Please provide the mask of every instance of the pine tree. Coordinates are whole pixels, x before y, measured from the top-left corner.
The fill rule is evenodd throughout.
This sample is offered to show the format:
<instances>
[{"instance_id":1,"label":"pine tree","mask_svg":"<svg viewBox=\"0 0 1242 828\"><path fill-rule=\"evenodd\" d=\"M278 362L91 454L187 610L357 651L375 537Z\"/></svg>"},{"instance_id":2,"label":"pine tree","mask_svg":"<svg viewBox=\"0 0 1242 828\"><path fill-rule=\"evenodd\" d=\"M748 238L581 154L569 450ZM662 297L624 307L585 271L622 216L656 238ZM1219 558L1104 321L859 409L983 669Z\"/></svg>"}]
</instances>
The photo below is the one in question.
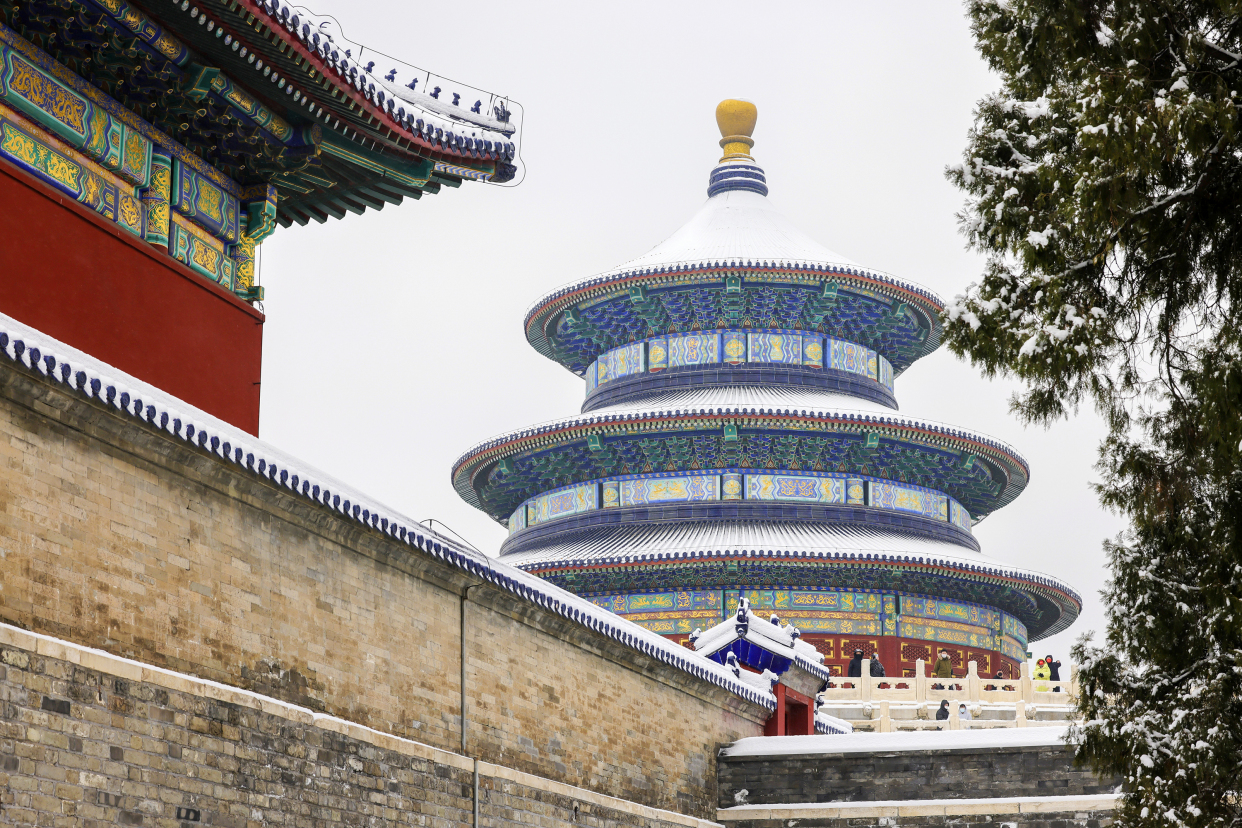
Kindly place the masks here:
<instances>
[{"instance_id":1,"label":"pine tree","mask_svg":"<svg viewBox=\"0 0 1242 828\"><path fill-rule=\"evenodd\" d=\"M948 305L945 316L947 345L991 375L1015 375L1025 383L1012 408L1028 422L1047 424L1086 403L1101 411L1110 430L1100 452L1101 502L1128 517L1129 528L1107 547L1112 575L1104 595L1109 627L1102 648L1084 638L1074 649L1082 684L1079 759L1127 780L1118 822L1133 826L1242 826L1242 402L1242 144L1238 108L1242 82L1242 3L1232 2L1060 2L1056 0L971 0L967 9L980 53L1002 79L1002 90L980 102L962 163L946 173L969 197L959 218L970 245L988 256L982 279Z\"/></svg>"}]
</instances>

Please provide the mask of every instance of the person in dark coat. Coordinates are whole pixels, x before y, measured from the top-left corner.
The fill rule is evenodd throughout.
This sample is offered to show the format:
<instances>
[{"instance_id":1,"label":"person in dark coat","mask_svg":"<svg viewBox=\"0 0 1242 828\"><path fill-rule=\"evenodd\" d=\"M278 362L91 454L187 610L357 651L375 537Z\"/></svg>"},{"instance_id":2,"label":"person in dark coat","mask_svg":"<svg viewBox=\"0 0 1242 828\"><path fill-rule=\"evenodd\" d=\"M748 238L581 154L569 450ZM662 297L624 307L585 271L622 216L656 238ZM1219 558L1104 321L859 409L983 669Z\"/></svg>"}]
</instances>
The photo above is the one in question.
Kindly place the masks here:
<instances>
[{"instance_id":1,"label":"person in dark coat","mask_svg":"<svg viewBox=\"0 0 1242 828\"><path fill-rule=\"evenodd\" d=\"M862 664L864 659L864 655L862 649L855 649L853 657L848 666L847 677L860 677L863 675L862 670Z\"/></svg>"},{"instance_id":2,"label":"person in dark coat","mask_svg":"<svg viewBox=\"0 0 1242 828\"><path fill-rule=\"evenodd\" d=\"M878 657L878 653L873 652L871 656L870 665L870 676L875 677L885 677L886 675L884 668Z\"/></svg>"},{"instance_id":3,"label":"person in dark coat","mask_svg":"<svg viewBox=\"0 0 1242 828\"><path fill-rule=\"evenodd\" d=\"M953 674L952 663L949 657L947 650L941 649L939 652L939 657L934 666L932 674L932 678L953 678ZM933 689L944 689L945 685L940 683L932 684Z\"/></svg>"},{"instance_id":4,"label":"person in dark coat","mask_svg":"<svg viewBox=\"0 0 1242 828\"><path fill-rule=\"evenodd\" d=\"M947 699L942 701L941 705L936 714L936 720L945 720L949 719L950 715L949 701Z\"/></svg>"},{"instance_id":5,"label":"person in dark coat","mask_svg":"<svg viewBox=\"0 0 1242 828\"><path fill-rule=\"evenodd\" d=\"M1054 659L1050 654L1045 657L1045 665L1049 670L1049 679L1053 682L1060 682L1061 680L1059 673L1061 662L1052 660ZM1052 689L1055 692L1060 692L1060 688L1058 687Z\"/></svg>"}]
</instances>

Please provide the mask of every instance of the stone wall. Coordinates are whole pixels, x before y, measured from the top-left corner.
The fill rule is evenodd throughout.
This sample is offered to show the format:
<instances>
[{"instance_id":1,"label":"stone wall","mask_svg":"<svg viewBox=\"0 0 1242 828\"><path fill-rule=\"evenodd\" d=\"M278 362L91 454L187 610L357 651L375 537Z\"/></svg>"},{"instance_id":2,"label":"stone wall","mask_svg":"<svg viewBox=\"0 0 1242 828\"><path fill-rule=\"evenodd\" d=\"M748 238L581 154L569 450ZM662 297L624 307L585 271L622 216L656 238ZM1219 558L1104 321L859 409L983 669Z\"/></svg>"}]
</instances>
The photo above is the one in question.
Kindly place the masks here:
<instances>
[{"instance_id":1,"label":"stone wall","mask_svg":"<svg viewBox=\"0 0 1242 828\"><path fill-rule=\"evenodd\" d=\"M243 828L264 826L397 825L473 826L475 767L470 759L264 697L0 626L0 824L106 826L204 825ZM488 763L478 763L479 825L560 828L583 824L612 828L707 828L713 823L620 800Z\"/></svg>"},{"instance_id":2,"label":"stone wall","mask_svg":"<svg viewBox=\"0 0 1242 828\"><path fill-rule=\"evenodd\" d=\"M715 752L720 744L761 733L767 710L731 692L485 582L474 583L464 571L138 420L0 358L0 621L139 661L253 691L438 748L457 750L460 738L461 595L469 588L466 616L468 753L489 762L651 805L706 816L715 812Z\"/></svg>"},{"instance_id":3,"label":"stone wall","mask_svg":"<svg viewBox=\"0 0 1242 828\"><path fill-rule=\"evenodd\" d=\"M748 791L741 801L755 805L771 804L960 799L979 797L1039 797L1108 794L1118 789L1120 779L1101 780L1087 767L1074 767L1074 748L1064 745L977 749L919 750L757 757L719 757L719 807L724 808L738 804L738 791Z\"/></svg>"},{"instance_id":4,"label":"stone wall","mask_svg":"<svg viewBox=\"0 0 1242 828\"><path fill-rule=\"evenodd\" d=\"M1100 796L1085 797L1059 797L1035 799L1001 798L986 800L913 803L901 802L845 804L825 807L750 807L722 810L718 816L727 828L787 828L793 825L803 828L954 828L1106 828L1112 824L1116 798Z\"/></svg>"}]
</instances>

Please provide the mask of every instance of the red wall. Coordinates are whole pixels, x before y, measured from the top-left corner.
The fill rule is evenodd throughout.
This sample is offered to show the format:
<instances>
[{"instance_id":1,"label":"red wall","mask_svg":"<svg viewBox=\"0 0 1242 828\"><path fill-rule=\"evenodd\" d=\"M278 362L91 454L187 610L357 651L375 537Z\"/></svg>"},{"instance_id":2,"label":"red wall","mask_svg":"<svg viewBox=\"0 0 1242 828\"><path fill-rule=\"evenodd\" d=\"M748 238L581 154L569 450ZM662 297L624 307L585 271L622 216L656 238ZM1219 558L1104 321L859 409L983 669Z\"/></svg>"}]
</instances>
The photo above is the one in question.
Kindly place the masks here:
<instances>
[{"instance_id":1,"label":"red wall","mask_svg":"<svg viewBox=\"0 0 1242 828\"><path fill-rule=\"evenodd\" d=\"M257 436L258 432L263 315L246 303L67 196L61 194L6 161L0 160L0 311Z\"/></svg>"}]
</instances>

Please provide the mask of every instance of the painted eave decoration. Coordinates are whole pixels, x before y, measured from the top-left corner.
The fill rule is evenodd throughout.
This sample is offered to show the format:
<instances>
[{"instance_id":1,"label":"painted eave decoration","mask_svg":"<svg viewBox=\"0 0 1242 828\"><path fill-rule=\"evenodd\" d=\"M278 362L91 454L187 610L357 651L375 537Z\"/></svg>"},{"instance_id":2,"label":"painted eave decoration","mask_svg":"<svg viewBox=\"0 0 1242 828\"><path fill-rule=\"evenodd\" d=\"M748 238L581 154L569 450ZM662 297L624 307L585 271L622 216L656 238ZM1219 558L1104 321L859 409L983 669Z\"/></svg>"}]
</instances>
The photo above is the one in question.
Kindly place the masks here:
<instances>
[{"instance_id":1,"label":"painted eave decoration","mask_svg":"<svg viewBox=\"0 0 1242 828\"><path fill-rule=\"evenodd\" d=\"M540 353L580 375L600 353L618 345L661 334L684 333L716 327L777 327L834 333L873 348L889 359L898 375L918 359L934 351L941 344L943 300L926 289L872 269L821 262L772 260L721 260L704 262L687 262L630 270L620 269L566 285L542 297L527 310L524 325L528 342ZM751 291L780 294L788 308L774 307L772 319L747 318L754 305L743 300ZM723 307L711 312L714 318L704 319L701 307L692 307L692 294L706 290L739 297L735 308ZM875 319L842 320L833 312L846 307L854 317L864 308ZM680 293L686 312L678 314L663 297ZM881 338L884 333L899 334L898 342Z\"/></svg>"},{"instance_id":2,"label":"painted eave decoration","mask_svg":"<svg viewBox=\"0 0 1242 828\"><path fill-rule=\"evenodd\" d=\"M335 22L277 0L31 0L0 0L3 23L239 184L244 189L274 187L275 221L284 226L339 218L459 185L465 180L505 182L516 173L518 128L513 102L423 73L417 76L445 87L440 98L383 79L371 61L357 58L364 49L344 40ZM412 84L417 70L400 64Z\"/></svg>"},{"instance_id":3,"label":"painted eave decoration","mask_svg":"<svg viewBox=\"0 0 1242 828\"><path fill-rule=\"evenodd\" d=\"M831 583L833 574L840 574L842 585L858 586L864 580L868 588L903 589L916 592L931 590L942 595L1002 608L1020 619L1029 629L1032 640L1059 633L1076 621L1082 606L1081 596L1069 585L1044 573L995 563L981 556L974 562L958 557L881 552L841 551L813 553L798 548L737 546L728 548L673 552L627 553L610 560L572 558L517 564L521 569L570 590L583 591L584 581L590 580L591 591L636 590L655 588L684 588L715 583L717 573L730 584L743 577L756 584L758 572L771 571L778 584L812 577L822 584Z\"/></svg>"},{"instance_id":4,"label":"painted eave decoration","mask_svg":"<svg viewBox=\"0 0 1242 828\"><path fill-rule=\"evenodd\" d=\"M494 438L479 444L464 453L453 465L452 481L461 498L503 523L520 500L538 492L539 484L501 503L489 504L484 494L509 472L501 468L501 461L558 450L573 450L574 462L564 470L562 485L604 477L582 460L600 452L589 449L593 437L602 445L618 440L638 440L665 435L671 430L687 433L734 430L737 435L783 433L864 440L872 438L877 449L884 445L936 452L958 458L958 464L986 477L989 490L971 497L949 490L976 520L1014 500L1029 480L1029 463L1011 447L1001 442L947 426L902 417L808 410L804 409L732 408L701 408L583 416L564 419Z\"/></svg>"}]
</instances>

